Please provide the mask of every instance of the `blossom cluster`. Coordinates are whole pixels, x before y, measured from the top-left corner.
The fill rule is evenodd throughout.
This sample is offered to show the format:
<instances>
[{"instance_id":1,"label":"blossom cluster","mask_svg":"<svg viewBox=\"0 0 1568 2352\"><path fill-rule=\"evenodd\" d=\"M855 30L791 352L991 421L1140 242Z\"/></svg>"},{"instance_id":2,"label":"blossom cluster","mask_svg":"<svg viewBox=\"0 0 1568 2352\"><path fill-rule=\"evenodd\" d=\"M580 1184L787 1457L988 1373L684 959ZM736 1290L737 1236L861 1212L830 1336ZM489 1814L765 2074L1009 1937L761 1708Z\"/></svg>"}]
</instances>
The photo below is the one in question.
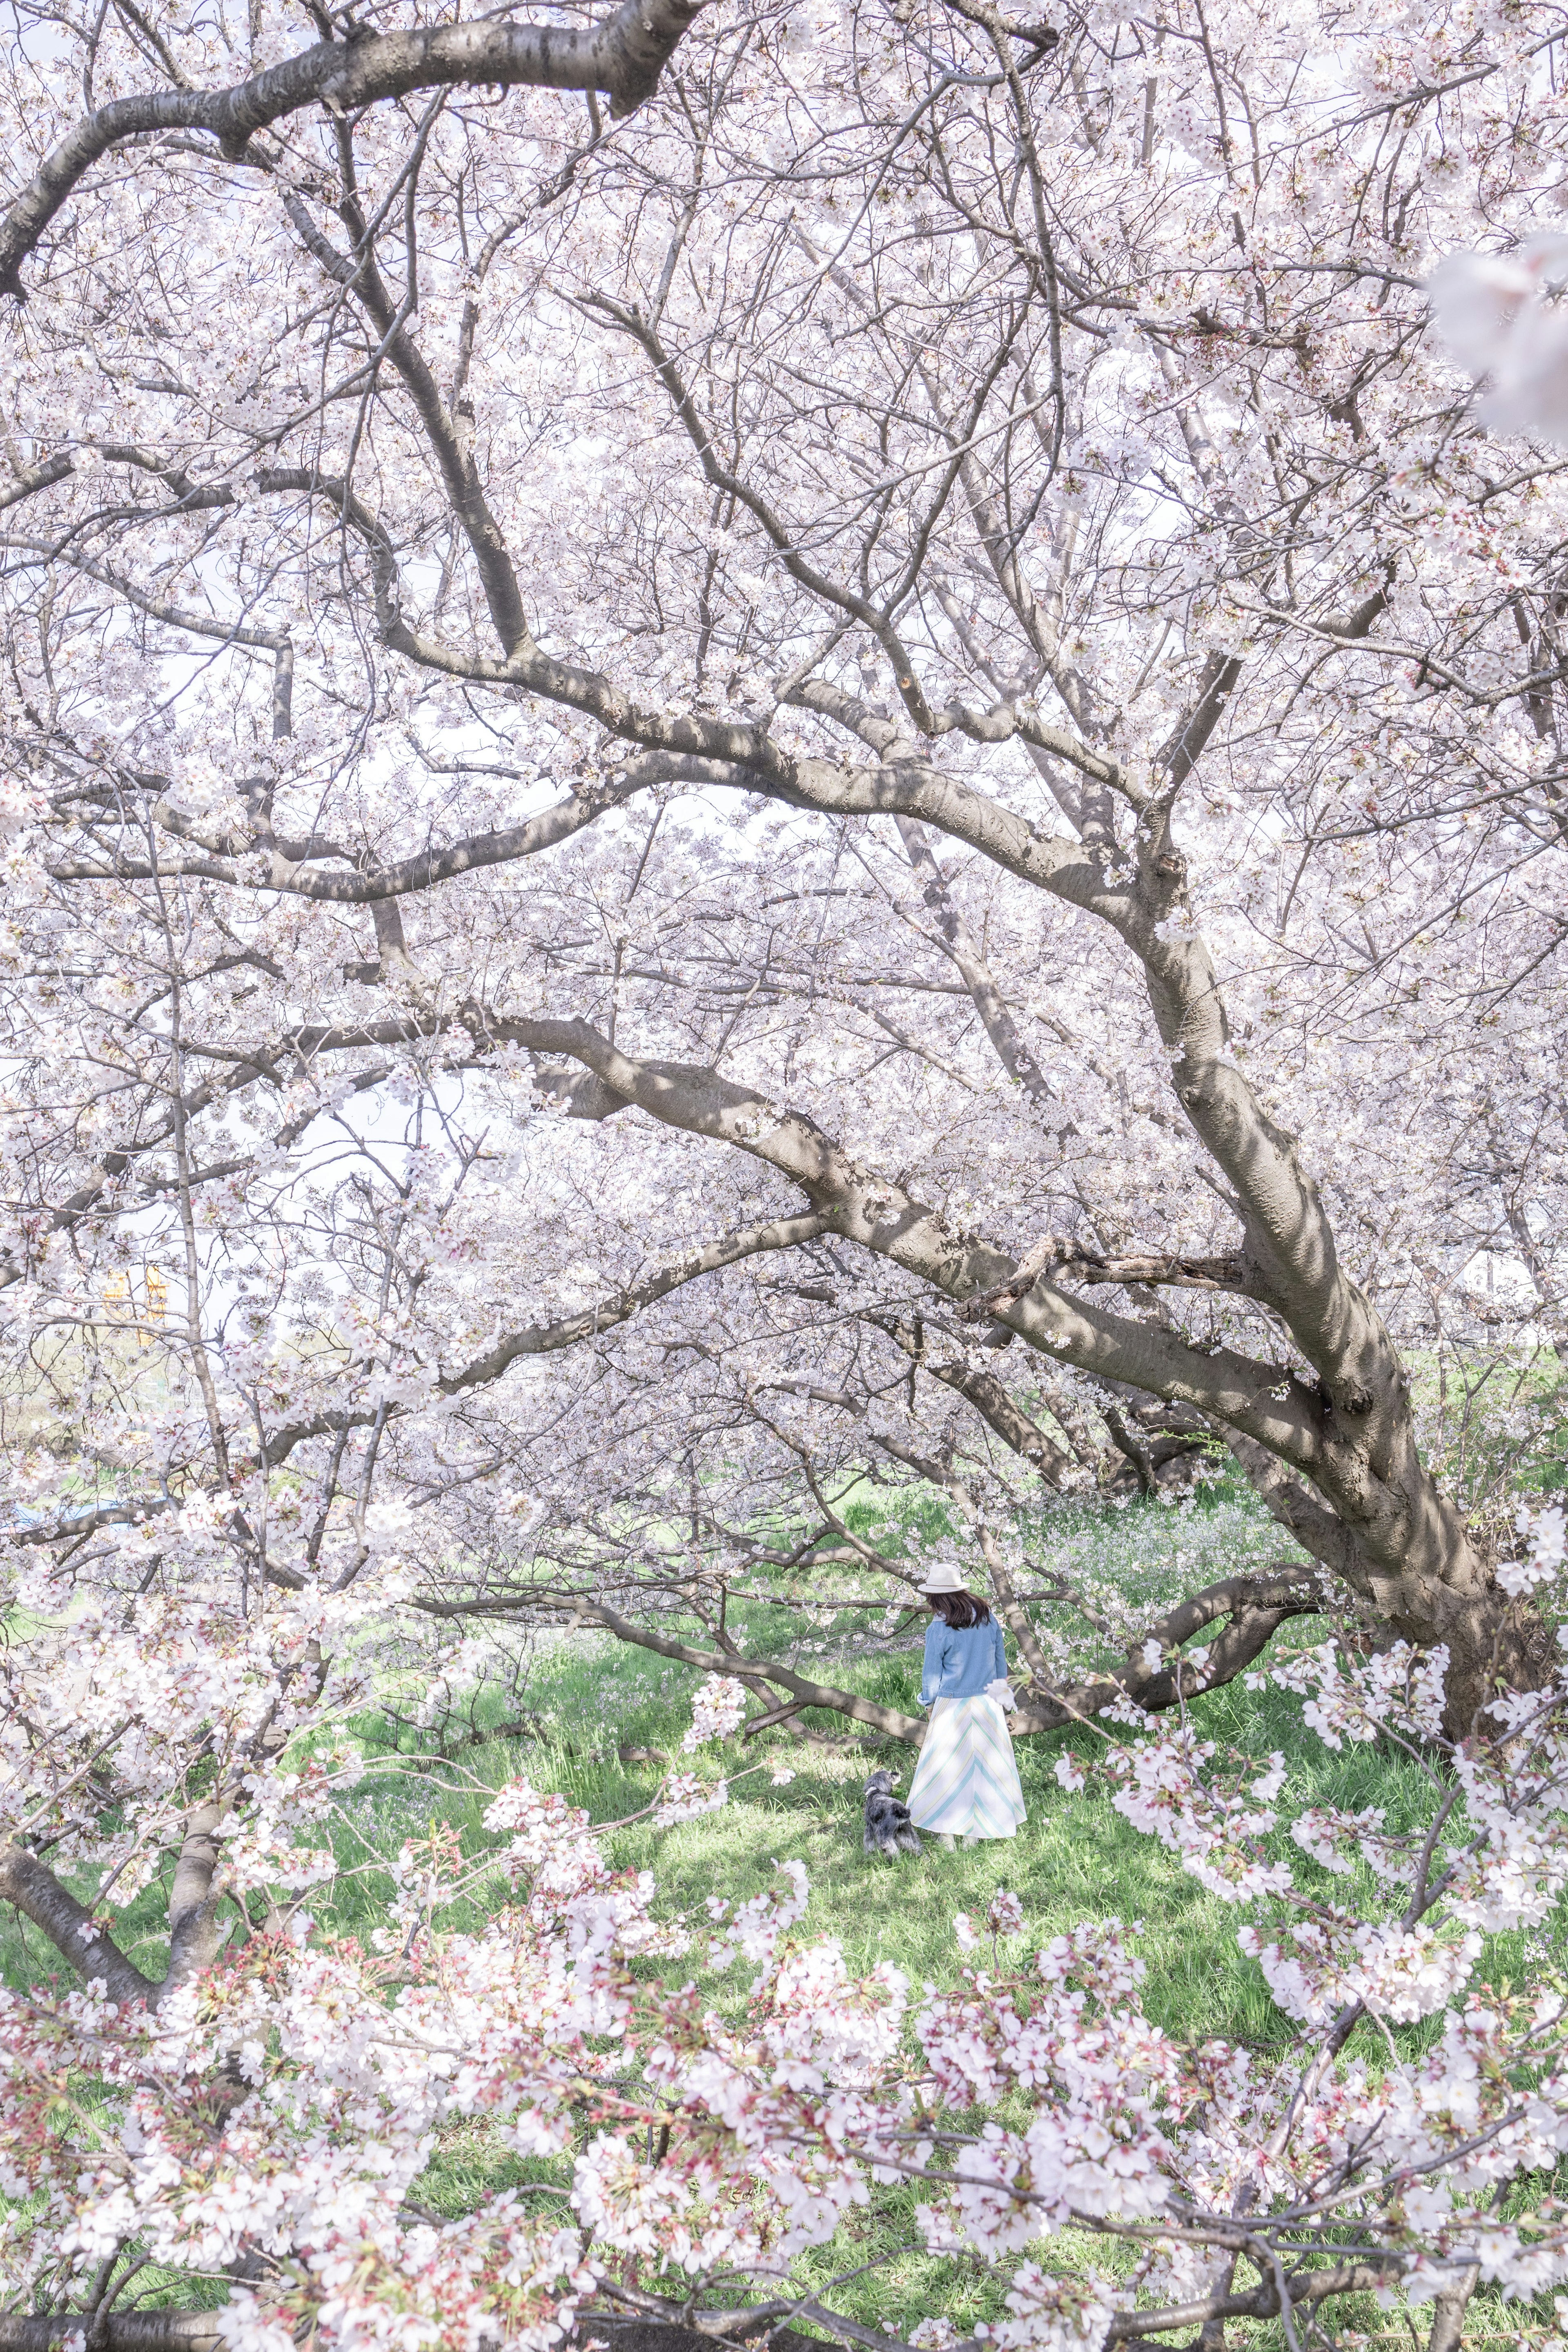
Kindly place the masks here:
<instances>
[{"instance_id":1,"label":"blossom cluster","mask_svg":"<svg viewBox=\"0 0 1568 2352\"><path fill-rule=\"evenodd\" d=\"M728 1738L744 1719L746 1702L745 1686L733 1677L709 1675L701 1683L693 1702L693 1722L682 1740L683 1750L689 1754L709 1742Z\"/></svg>"}]
</instances>

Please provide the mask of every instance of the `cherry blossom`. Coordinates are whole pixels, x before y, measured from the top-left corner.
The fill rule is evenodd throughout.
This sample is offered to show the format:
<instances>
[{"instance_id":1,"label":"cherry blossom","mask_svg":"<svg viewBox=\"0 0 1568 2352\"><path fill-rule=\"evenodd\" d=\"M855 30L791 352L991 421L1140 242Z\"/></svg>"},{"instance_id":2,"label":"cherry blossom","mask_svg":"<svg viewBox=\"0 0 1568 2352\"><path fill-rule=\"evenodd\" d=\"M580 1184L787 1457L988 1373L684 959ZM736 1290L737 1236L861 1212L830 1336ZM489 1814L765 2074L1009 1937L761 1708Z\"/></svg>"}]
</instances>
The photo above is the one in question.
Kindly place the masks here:
<instances>
[{"instance_id":1,"label":"cherry blossom","mask_svg":"<svg viewBox=\"0 0 1568 2352\"><path fill-rule=\"evenodd\" d=\"M68 12L22 0L4 63L1 933L2 1892L60 1958L58 1979L0 1997L5 2282L17 2313L108 2352L156 2351L144 2263L237 2352L553 2345L591 2315L805 2309L790 2266L891 2188L913 2194L927 2243L998 2267L1009 2352L1306 2312L1344 2292L1435 2298L1450 2342L1477 2279L1517 2298L1568 2286L1568 2229L1533 2183L1568 2151L1568 2054L1557 1994L1494 1983L1489 1937L1542 1930L1565 1890L1564 1519L1542 1479L1568 1315L1568 1142L1563 1097L1565 354L1561 8L1303 11L1216 0L1191 23L1076 5L1046 27L938 4L737 11L635 0L593 25L373 5L354 21L254 5ZM1034 1948L1009 1895L956 1919L951 1981L854 1973L796 1863L696 1926L539 1771L479 1794L450 1728L530 1721L514 1639L622 1640L701 1679L684 1756L746 1727L776 1785L807 1709L912 1746L919 1719L834 1678L825 1651L892 1642L932 1556L973 1572L1007 1631L1021 1738L1088 1734L1056 1767L1063 1797L1148 1833L1220 1903L1292 2034L1263 2052L1165 2035L1131 1922L1087 1921ZM1079 1556L1044 1580L1037 1559L1085 1498L1165 1514L1217 1471L1247 1481L1278 1533L1146 1610ZM479 1826L401 1822L363 1937L329 1927L346 1831L380 1800L352 1721L403 1703ZM1295 1807L1283 1759L1226 1752L1194 1702L1251 1674L1331 1749L1396 1748L1419 1806ZM426 2176L459 2127L550 2174L437 2211ZM639 1815L657 1838L725 1805L745 1768L668 1773Z\"/></svg>"}]
</instances>

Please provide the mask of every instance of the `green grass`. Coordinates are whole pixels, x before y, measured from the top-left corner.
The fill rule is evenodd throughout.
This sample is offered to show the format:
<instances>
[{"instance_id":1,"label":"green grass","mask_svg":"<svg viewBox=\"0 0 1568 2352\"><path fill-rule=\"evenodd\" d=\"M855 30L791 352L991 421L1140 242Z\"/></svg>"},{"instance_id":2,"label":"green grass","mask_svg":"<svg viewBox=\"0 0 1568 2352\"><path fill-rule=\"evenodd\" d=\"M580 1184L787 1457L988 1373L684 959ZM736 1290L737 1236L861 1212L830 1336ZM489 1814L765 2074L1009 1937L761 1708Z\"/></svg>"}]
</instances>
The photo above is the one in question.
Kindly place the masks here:
<instances>
[{"instance_id":1,"label":"green grass","mask_svg":"<svg viewBox=\"0 0 1568 2352\"><path fill-rule=\"evenodd\" d=\"M1152 1840L1130 1828L1102 1793L1067 1794L1051 1769L1063 1747L1097 1747L1093 1734L1021 1741L1016 1750L1029 1818L1015 1841L950 1853L929 1842L921 1857L889 1867L861 1851L860 1781L873 1763L910 1770L913 1752L891 1743L838 1752L772 1732L759 1745L797 1775L779 1789L740 1742L680 1756L698 1672L597 1635L539 1640L521 1691L479 1698L478 1729L527 1708L536 1737L472 1739L446 1763L410 1754L395 1698L353 1726L374 1770L343 1802L334 1833L342 1875L310 1903L324 1929L359 1934L380 1923L390 1885L383 1862L437 1821L450 1824L475 1856L491 1844L480 1823L489 1790L520 1771L611 1823L647 1804L661 1776L658 1764L622 1766L620 1745L649 1748L733 1784L728 1807L665 1833L637 1823L606 1834L614 1864L655 1871L660 1913L706 1928L709 1895L744 1899L770 1884L776 1861L801 1859L813 1890L800 1934L837 1937L852 1973L890 1960L920 1986L952 1983L960 1965L952 1915L981 1914L997 1885L1021 1896L1028 1923L1013 1958L1086 1917L1140 1922L1148 2013L1179 2040L1220 2036L1278 2052L1295 2032L1235 1942L1245 1915L1210 1895ZM1222 1490L1188 1507L1058 1512L1035 1555L1046 1571L1071 1563L1138 1614L1234 1568L1279 1555L1279 1536L1249 1504ZM802 2294L868 2264L833 2295L846 2315L905 2336L921 2317L945 2314L963 2333L1002 2314L1006 2274L967 2258L930 2257L917 2240L914 2190L886 2190L795 2272ZM1423 1815L1424 1777L1407 1759L1361 1746L1334 1754L1303 1729L1298 1700L1234 1686L1194 1706L1202 1735L1260 1758L1281 1748L1291 1768L1278 1838L1305 1880L1318 1874L1289 1842L1283 1824L1307 1805L1383 1806L1394 1830ZM897 1643L844 1614L795 1641L784 1615L739 1603L731 1623L748 1647L797 1656L828 1679L913 1712L921 1664L918 1630ZM517 2161L482 2123L447 2131L420 2194L427 2206L455 2214L510 2180L564 2179L559 2168ZM1495 1938L1481 1974L1521 1981L1551 1968L1568 1971L1568 1942L1561 1917L1542 1935ZM701 1977L699 1948L688 1960L640 1964L678 1985L696 1974L713 2006L739 2013L752 1973L743 1961L722 1978ZM55 1962L15 1916L0 1928L0 1968L12 1984L36 1982ZM163 1889L154 1884L124 1920L133 1956L152 1974L160 1970ZM1030 2250L1048 2267L1120 2267L1108 2245L1068 2234ZM1530 2341L1517 2307L1477 2302L1466 2341ZM1334 2322L1392 2343L1401 2317L1367 2307ZM452 1927L475 1926L502 1890L499 1878ZM1232 2330L1254 2352L1275 2352L1277 2329ZM1324 1878L1335 1899L1353 1907L1371 1889ZM1438 2026L1432 2021L1398 2037L1412 2051ZM841 1734L841 1718L811 1715L814 1727ZM190 2284L169 2281L169 2299L190 2300Z\"/></svg>"},{"instance_id":2,"label":"green grass","mask_svg":"<svg viewBox=\"0 0 1568 2352\"><path fill-rule=\"evenodd\" d=\"M930 1842L919 1861L884 1866L860 1850L860 1779L870 1761L912 1762L896 1744L836 1756L774 1734L768 1746L798 1773L788 1788L771 1788L766 1772L736 1782L727 1808L666 1833L638 1825L609 1833L611 1862L657 1872L662 1913L703 1921L710 1893L744 1898L765 1885L776 1861L805 1861L812 1900L798 1933L839 1939L852 1972L887 1958L921 1983L952 1983L959 1965L953 1912L981 1912L999 1883L1024 1898L1028 1930L1010 1950L1016 1960L1080 1919L1139 1919L1149 2013L1180 2040L1218 2034L1279 2052L1296 2032L1236 1943L1242 1915L1211 1895L1099 1794L1068 1795L1050 1769L1063 1747L1087 1748L1094 1736L1019 1742L1018 1759L1029 1819L1013 1842L949 1853ZM659 1767L622 1769L615 1743L661 1748L675 1760L699 1675L595 1636L549 1652L534 1669L528 1697L546 1719L543 1739L469 1749L462 1763L490 1784L522 1768L538 1787L557 1789L598 1821L618 1821L654 1795ZM858 2265L876 2265L836 2290L835 2305L862 2324L907 2335L923 2315L945 2314L963 2333L1003 2314L1006 2278L967 2258L933 2258L919 2244L912 2189L886 2193L795 2269L798 2294L815 2294ZM1301 1728L1300 1702L1232 1687L1194 1707L1200 1734L1261 1758L1283 1749L1291 1763L1280 1822L1309 1804L1382 1805L1394 1829L1422 1817L1422 1773L1406 1759L1361 1747L1333 1754ZM430 2175L429 2200L452 2211L506 2178L548 2178L548 2168L496 2164L479 2131L455 2131ZM431 1818L434 1783L419 1775L400 1790L366 1790L359 1806L388 1844ZM910 1654L837 1661L837 1678L879 1698L911 1704L921 1663ZM1515 1978L1541 1964L1568 1964L1562 1927L1527 1956L1522 1938L1496 1938L1489 1968ZM1126 2268L1106 2244L1068 2231L1036 2252L1047 2265ZM1508 2344L1528 2341L1519 2309L1477 2305L1467 2341L1494 2326ZM751 1970L743 1964L702 1988L719 2010L742 2005ZM447 1816L478 1852L483 1799L447 1800ZM733 1742L698 1759L704 1773L736 1772L751 1757ZM1232 2339L1267 2352L1282 2341L1276 2328L1232 2328ZM1387 2316L1372 2308L1341 2315L1337 2326L1387 2327ZM379 1889L364 1878L344 1906L374 1916ZM691 1958L662 1967L674 1984L694 1973ZM1411 2052L1437 2026L1432 2022L1398 2037ZM1339 1879L1334 1898L1354 1902L1355 1883ZM1289 1846L1306 1878L1315 1867Z\"/></svg>"},{"instance_id":3,"label":"green grass","mask_svg":"<svg viewBox=\"0 0 1568 2352\"><path fill-rule=\"evenodd\" d=\"M718 1892L741 1900L769 1884L776 1860L805 1863L813 1895L800 1934L836 1936L854 1973L889 1959L920 1985L952 1982L961 1960L952 1928L954 1912L982 1913L992 1889L1005 1884L1024 1899L1028 1930L1009 1949L1015 1960L1085 1917L1141 1921L1147 2011L1177 2039L1225 2036L1273 2052L1289 2046L1296 2029L1273 2004L1259 1970L1236 1948L1244 1914L1206 1894L1155 1842L1126 1824L1103 1794L1063 1792L1051 1768L1062 1748L1097 1745L1089 1733L1019 1743L1017 1753L1029 1818L1016 1841L949 1853L929 1841L920 1859L891 1866L866 1858L860 1844L860 1781L871 1762L913 1763L894 1743L840 1755L771 1734L766 1744L797 1776L776 1790L764 1772L736 1781L727 1808L665 1833L639 1825L610 1832L606 1849L616 1865L655 1870L661 1914L705 1924L705 1897ZM470 1748L462 1765L489 1785L522 1768L538 1787L560 1790L600 1822L616 1822L652 1798L659 1767L621 1767L616 1743L659 1748L676 1761L698 1674L595 1636L551 1649L535 1665L528 1696L546 1725L539 1740ZM862 2263L876 2265L836 2291L835 2304L849 2316L906 2335L921 2316L944 2314L966 2335L978 2320L1002 2316L1006 2275L967 2258L931 2258L918 2242L914 2191L883 2191L869 2212L852 2215L833 2243L796 2263L796 2291L815 2293ZM1299 1701L1233 1686L1194 1707L1202 1735L1260 1758L1282 1748L1292 1767L1280 1822L1310 1803L1383 1807L1394 1830L1424 1817L1424 1775L1407 1759L1361 1746L1334 1754L1302 1728ZM428 1778L368 1789L353 1804L363 1832L387 1848L437 1816L480 1851L483 1795L441 1796ZM431 2203L455 2212L483 2186L552 2176L545 2166L508 2167L488 2152L482 2130L451 2134L426 2190ZM920 1661L915 1653L836 1662L836 1679L883 1700L912 1706ZM1485 1972L1519 1979L1545 1966L1568 1967L1568 1945L1560 1921L1548 1937L1495 1937ZM714 2007L738 2012L751 1978L748 1966L705 1980L693 1958L661 1965L672 1984L697 1975ZM1035 2251L1047 2265L1125 2268L1106 2243L1068 2232ZM1519 2308L1477 2303L1466 2340L1528 2341ZM383 1890L368 1876L344 1885L334 1918L342 1927L371 1922ZM708 1777L741 1772L752 1756L736 1740L695 1759ZM1268 2352L1283 2341L1274 2327L1232 2328L1235 2341ZM1342 2315L1335 2327L1386 2328L1390 2316L1368 2308ZM1413 2053L1441 2023L1432 2020L1397 2037ZM1340 1879L1332 1895L1354 1906L1356 1881ZM1316 1869L1291 1845L1287 1848L1306 1880ZM1375 2066L1380 2051L1370 2032L1363 2055Z\"/></svg>"},{"instance_id":4,"label":"green grass","mask_svg":"<svg viewBox=\"0 0 1568 2352\"><path fill-rule=\"evenodd\" d=\"M1293 2031L1235 1940L1244 1915L1206 1892L1155 1841L1129 1825L1100 1792L1066 1793L1052 1770L1063 1749L1092 1754L1100 1745L1090 1732L1019 1742L1016 1750L1029 1817L1016 1839L949 1853L928 1840L921 1857L890 1865L866 1856L861 1847L861 1780L874 1764L909 1776L914 1753L890 1741L841 1754L770 1733L761 1744L797 1776L778 1789L737 1739L688 1759L679 1753L699 1675L592 1635L552 1652L536 1669L531 1694L551 1724L542 1738L469 1748L459 1765L489 1789L521 1769L542 1790L558 1790L600 1822L616 1822L651 1801L662 1768L619 1763L617 1744L662 1749L673 1762L732 1780L725 1808L664 1832L644 1823L609 1832L605 1851L616 1866L655 1871L660 1914L706 1924L705 1899L714 1893L742 1900L769 1884L776 1862L799 1858L807 1867L813 1896L800 1933L837 1937L852 1973L891 1960L917 1983L951 1980L959 1963L952 1915L984 1910L992 1890L1004 1885L1021 1896L1028 1917L1027 1949L1088 1917L1141 1921L1148 2012L1178 2039L1217 2035L1278 2046ZM1291 1765L1276 1843L1308 1881L1320 1874L1286 1836L1284 1824L1307 1805L1382 1806L1394 1831L1423 1817L1426 1780L1407 1758L1361 1745L1331 1752L1301 1727L1300 1701L1235 1685L1194 1704L1191 1719L1203 1737L1260 1759L1282 1749ZM344 1808L363 1840L386 1853L437 1818L452 1824L471 1852L483 1851L484 1792L444 1792L437 1766L415 1766L389 1784L377 1777ZM846 1686L914 1708L919 1654L839 1667ZM355 1933L375 1922L389 1882L373 1874L344 1881L334 1903L315 1906L324 1923ZM1521 1938L1494 1938L1496 1964L1517 1979L1527 1961ZM1559 1924L1546 1950L1538 1938L1529 1965L1568 1965L1568 1937ZM1345 1903L1371 1887L1321 1878ZM358 1731L374 1758L377 1721L366 1717ZM683 1982L695 1963L668 1962L664 1973ZM365 1854L358 1838L340 1844L342 1861ZM842 1720L811 1713L807 1722L841 1730ZM706 1988L726 2007L726 1979ZM746 1970L736 1969L734 1996L743 1996Z\"/></svg>"}]
</instances>

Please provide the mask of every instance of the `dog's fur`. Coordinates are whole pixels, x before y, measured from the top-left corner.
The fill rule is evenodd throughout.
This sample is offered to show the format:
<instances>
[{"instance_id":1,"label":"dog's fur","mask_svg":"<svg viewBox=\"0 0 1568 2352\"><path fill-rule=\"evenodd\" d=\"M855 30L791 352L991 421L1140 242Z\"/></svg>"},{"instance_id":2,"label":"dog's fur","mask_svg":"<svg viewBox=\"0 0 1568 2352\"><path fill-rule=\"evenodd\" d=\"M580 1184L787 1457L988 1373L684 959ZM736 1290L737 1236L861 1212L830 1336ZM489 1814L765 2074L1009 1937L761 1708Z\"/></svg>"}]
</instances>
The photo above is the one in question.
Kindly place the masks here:
<instances>
[{"instance_id":1,"label":"dog's fur","mask_svg":"<svg viewBox=\"0 0 1568 2352\"><path fill-rule=\"evenodd\" d=\"M895 1861L900 1852L916 1855L922 1851L920 1834L912 1822L907 1805L894 1795L894 1776L884 1769L870 1775L865 1785L864 1826L864 1851L868 1854L876 1854Z\"/></svg>"}]
</instances>

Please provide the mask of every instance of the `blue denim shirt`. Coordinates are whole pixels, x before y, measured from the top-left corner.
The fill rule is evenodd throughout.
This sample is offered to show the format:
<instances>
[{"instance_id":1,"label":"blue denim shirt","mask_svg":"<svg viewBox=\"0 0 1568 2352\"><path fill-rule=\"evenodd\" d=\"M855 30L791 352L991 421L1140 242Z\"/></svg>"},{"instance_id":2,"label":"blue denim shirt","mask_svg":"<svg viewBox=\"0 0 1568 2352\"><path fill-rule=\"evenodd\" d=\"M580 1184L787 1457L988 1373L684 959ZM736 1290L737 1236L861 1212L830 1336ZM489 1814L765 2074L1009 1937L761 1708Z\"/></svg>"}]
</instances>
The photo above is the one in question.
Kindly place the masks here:
<instances>
[{"instance_id":1,"label":"blue denim shirt","mask_svg":"<svg viewBox=\"0 0 1568 2352\"><path fill-rule=\"evenodd\" d=\"M1005 1676L1007 1671L1001 1627L994 1614L978 1625L962 1630L950 1629L940 1618L933 1620L925 1639L921 1705L929 1707L937 1697L965 1697L983 1695L991 1682Z\"/></svg>"}]
</instances>

